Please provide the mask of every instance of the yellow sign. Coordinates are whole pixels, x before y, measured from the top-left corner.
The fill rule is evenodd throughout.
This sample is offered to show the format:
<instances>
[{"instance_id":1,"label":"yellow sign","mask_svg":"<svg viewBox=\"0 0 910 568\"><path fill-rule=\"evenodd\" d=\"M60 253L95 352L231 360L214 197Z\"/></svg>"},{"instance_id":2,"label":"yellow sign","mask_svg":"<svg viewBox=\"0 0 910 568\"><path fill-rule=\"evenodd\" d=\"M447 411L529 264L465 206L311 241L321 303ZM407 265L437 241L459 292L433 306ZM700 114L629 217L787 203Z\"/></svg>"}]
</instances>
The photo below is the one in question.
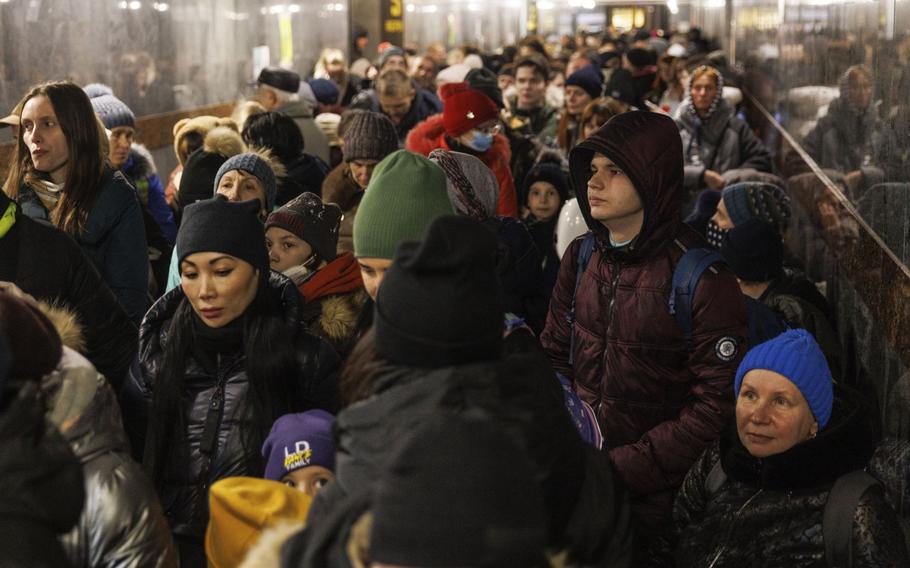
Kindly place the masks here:
<instances>
[{"instance_id":1,"label":"yellow sign","mask_svg":"<svg viewBox=\"0 0 910 568\"><path fill-rule=\"evenodd\" d=\"M290 14L280 14L278 18L279 28L280 64L281 66L289 67L293 65L293 51L292 28L292 20Z\"/></svg>"}]
</instances>

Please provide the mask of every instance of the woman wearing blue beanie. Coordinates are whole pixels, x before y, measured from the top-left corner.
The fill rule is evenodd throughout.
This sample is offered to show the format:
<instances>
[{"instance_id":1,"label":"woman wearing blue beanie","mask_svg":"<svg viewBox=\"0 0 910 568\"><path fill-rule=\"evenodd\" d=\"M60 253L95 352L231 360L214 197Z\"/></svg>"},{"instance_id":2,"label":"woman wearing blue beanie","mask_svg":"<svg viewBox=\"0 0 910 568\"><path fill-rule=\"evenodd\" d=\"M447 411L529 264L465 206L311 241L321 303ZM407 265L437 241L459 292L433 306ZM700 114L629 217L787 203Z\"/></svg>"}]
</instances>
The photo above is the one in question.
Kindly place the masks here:
<instances>
[{"instance_id":1,"label":"woman wearing blue beanie","mask_svg":"<svg viewBox=\"0 0 910 568\"><path fill-rule=\"evenodd\" d=\"M889 466L878 452L874 457L875 443L866 427L859 403L835 393L826 359L810 333L796 328L755 347L745 355L735 377L736 427L703 454L690 471L676 499L674 511L678 540L675 557L677 567L771 566L828 567L826 556L838 548L851 556L845 566L910 566L910 559L898 519L878 483L857 491L859 501L850 501L846 491L831 492L835 482L856 471L882 472ZM839 506L839 517L850 516L843 525L825 519L828 500Z\"/></svg>"}]
</instances>

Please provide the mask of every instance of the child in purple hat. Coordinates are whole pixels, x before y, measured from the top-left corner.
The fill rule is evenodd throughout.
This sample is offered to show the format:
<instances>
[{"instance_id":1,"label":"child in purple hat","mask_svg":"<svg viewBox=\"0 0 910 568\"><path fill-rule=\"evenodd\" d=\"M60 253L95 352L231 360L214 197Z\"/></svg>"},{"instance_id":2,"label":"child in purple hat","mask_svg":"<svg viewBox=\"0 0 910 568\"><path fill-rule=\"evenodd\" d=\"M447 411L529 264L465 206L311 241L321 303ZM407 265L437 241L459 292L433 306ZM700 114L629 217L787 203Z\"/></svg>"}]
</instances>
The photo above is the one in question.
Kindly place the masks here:
<instances>
[{"instance_id":1,"label":"child in purple hat","mask_svg":"<svg viewBox=\"0 0 910 568\"><path fill-rule=\"evenodd\" d=\"M335 446L331 430L335 419L333 415L325 411L316 409L301 413L283 415L275 421L269 435L263 444L262 455L267 460L264 478L284 483L313 497L318 490L334 479L335 453Z\"/></svg>"}]
</instances>

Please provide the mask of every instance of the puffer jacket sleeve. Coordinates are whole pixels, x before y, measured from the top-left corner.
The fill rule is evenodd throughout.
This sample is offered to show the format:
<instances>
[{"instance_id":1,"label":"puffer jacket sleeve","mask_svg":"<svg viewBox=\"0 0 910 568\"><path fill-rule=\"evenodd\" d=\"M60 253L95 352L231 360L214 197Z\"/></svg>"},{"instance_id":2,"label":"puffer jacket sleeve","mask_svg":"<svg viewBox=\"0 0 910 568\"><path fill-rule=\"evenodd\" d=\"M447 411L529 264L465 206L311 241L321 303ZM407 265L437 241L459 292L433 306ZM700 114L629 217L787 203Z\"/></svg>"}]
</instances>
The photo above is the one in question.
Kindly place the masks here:
<instances>
[{"instance_id":1,"label":"puffer jacket sleeve","mask_svg":"<svg viewBox=\"0 0 910 568\"><path fill-rule=\"evenodd\" d=\"M876 486L867 491L861 499L854 515L853 533L852 540L853 566L861 568L910 566L910 556L901 526L896 513L886 501L881 487Z\"/></svg>"},{"instance_id":2,"label":"puffer jacket sleeve","mask_svg":"<svg viewBox=\"0 0 910 568\"><path fill-rule=\"evenodd\" d=\"M737 135L739 142L739 153L741 160L740 168L751 168L761 172L772 172L772 164L770 155L764 145L754 134L746 123L737 119L736 122Z\"/></svg>"},{"instance_id":3,"label":"puffer jacket sleeve","mask_svg":"<svg viewBox=\"0 0 910 568\"><path fill-rule=\"evenodd\" d=\"M748 330L744 298L735 279L727 269L704 271L695 292L692 309L693 329L686 364L688 372L688 395L677 420L668 420L647 431L637 442L613 448L610 453L614 463L633 493L648 494L677 488L697 458L720 434L733 412L733 381L737 367L747 347Z\"/></svg>"},{"instance_id":4,"label":"puffer jacket sleeve","mask_svg":"<svg viewBox=\"0 0 910 568\"><path fill-rule=\"evenodd\" d=\"M572 367L569 363L569 354L571 347L571 325L566 321L566 316L571 308L575 287L578 251L582 240L576 238L566 250L561 261L557 280L552 293L545 327L540 337L540 341L549 358L554 370L570 379L574 386L574 375Z\"/></svg>"},{"instance_id":5,"label":"puffer jacket sleeve","mask_svg":"<svg viewBox=\"0 0 910 568\"><path fill-rule=\"evenodd\" d=\"M169 568L178 566L176 553L171 534L154 490L140 466L134 462L110 454L91 466L91 472L86 472L86 496L85 507L77 529L64 538L64 545L72 559L74 552L85 561L85 565L97 568L109 568L144 567Z\"/></svg>"}]
</instances>

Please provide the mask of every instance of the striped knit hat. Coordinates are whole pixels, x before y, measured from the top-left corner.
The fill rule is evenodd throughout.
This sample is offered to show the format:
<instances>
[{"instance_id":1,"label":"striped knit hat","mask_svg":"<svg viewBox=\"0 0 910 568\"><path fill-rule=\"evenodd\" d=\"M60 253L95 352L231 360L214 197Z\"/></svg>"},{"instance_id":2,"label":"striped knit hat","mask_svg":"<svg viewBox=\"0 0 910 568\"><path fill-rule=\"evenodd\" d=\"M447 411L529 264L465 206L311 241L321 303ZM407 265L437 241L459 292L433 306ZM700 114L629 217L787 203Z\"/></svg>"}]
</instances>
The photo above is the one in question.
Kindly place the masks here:
<instances>
[{"instance_id":1,"label":"striped knit hat","mask_svg":"<svg viewBox=\"0 0 910 568\"><path fill-rule=\"evenodd\" d=\"M832 376L824 355L816 341L810 333L803 329L794 329L784 333L751 349L744 357L737 371L735 382L735 394L738 398L744 376L750 371L757 369L769 370L786 377L801 391L818 423L820 429L824 428L831 415L833 400Z\"/></svg>"}]
</instances>

